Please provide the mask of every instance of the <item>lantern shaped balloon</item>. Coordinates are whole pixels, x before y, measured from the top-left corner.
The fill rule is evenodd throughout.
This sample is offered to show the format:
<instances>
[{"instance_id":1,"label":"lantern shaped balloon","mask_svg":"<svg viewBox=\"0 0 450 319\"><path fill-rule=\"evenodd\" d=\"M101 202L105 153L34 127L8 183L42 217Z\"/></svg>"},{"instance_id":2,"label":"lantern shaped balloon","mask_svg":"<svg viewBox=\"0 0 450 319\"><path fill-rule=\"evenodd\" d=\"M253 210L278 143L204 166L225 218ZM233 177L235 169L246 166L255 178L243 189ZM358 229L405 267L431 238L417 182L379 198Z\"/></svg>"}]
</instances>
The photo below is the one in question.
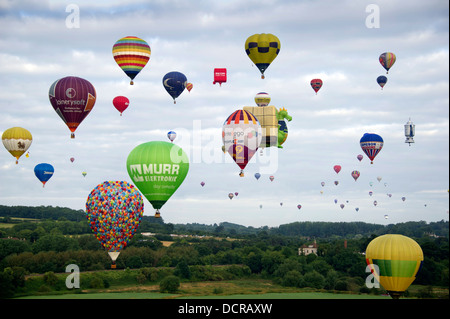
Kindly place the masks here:
<instances>
[{"instance_id":1,"label":"lantern shaped balloon","mask_svg":"<svg viewBox=\"0 0 450 319\"><path fill-rule=\"evenodd\" d=\"M86 206L86 216L89 222L91 228L97 239L108 253L113 263L111 267L115 269L115 262L122 249L126 247L129 241L134 235L142 218L144 206L142 197L138 190L133 186L124 181L107 181L93 188L87 199Z\"/></svg>"},{"instance_id":2,"label":"lantern shaped balloon","mask_svg":"<svg viewBox=\"0 0 450 319\"><path fill-rule=\"evenodd\" d=\"M116 109L120 112L120 116L122 116L122 112L126 109L128 108L129 104L130 103L128 98L124 96L118 96L113 99L113 104Z\"/></svg>"},{"instance_id":3,"label":"lantern shaped balloon","mask_svg":"<svg viewBox=\"0 0 450 319\"><path fill-rule=\"evenodd\" d=\"M381 150L384 144L382 137L376 134L372 133L365 133L361 139L360 140L360 145L365 154L368 156L371 161L371 164L373 164L373 160L378 154Z\"/></svg>"},{"instance_id":4,"label":"lantern shaped balloon","mask_svg":"<svg viewBox=\"0 0 450 319\"><path fill-rule=\"evenodd\" d=\"M373 239L366 248L366 261L372 272L379 283L388 291L392 298L398 299L411 284L415 280L416 276L422 265L424 258L422 249L417 242L410 238L402 235L394 234L387 234Z\"/></svg>"},{"instance_id":5,"label":"lantern shaped balloon","mask_svg":"<svg viewBox=\"0 0 450 319\"><path fill-rule=\"evenodd\" d=\"M23 128L19 127L13 127L4 131L2 135L2 142L7 151L16 158L16 165L20 157L27 151L30 146L32 142L32 137L31 133L27 130Z\"/></svg>"},{"instance_id":6,"label":"lantern shaped balloon","mask_svg":"<svg viewBox=\"0 0 450 319\"><path fill-rule=\"evenodd\" d=\"M71 138L75 138L75 131L83 120L85 119L93 108L96 101L96 91L92 84L87 80L77 77L70 76L54 81L49 90L49 99L54 109L71 131Z\"/></svg>"},{"instance_id":7,"label":"lantern shaped balloon","mask_svg":"<svg viewBox=\"0 0 450 319\"><path fill-rule=\"evenodd\" d=\"M220 87L222 85L220 84L227 82L227 69L225 68L215 68L214 71L214 79L213 84L219 83Z\"/></svg>"},{"instance_id":8,"label":"lantern shaped balloon","mask_svg":"<svg viewBox=\"0 0 450 319\"><path fill-rule=\"evenodd\" d=\"M247 111L243 110L237 110L230 115L225 121L223 125L222 134L223 142L226 150L241 169L239 176L244 177L244 169L253 156L256 152L261 142L262 137L260 124L254 115Z\"/></svg>"},{"instance_id":9,"label":"lantern shaped balloon","mask_svg":"<svg viewBox=\"0 0 450 319\"><path fill-rule=\"evenodd\" d=\"M112 50L113 56L116 62L119 66L130 79L130 85L134 85L133 80L147 64L149 60L151 55L151 51L150 47L146 41L137 37L133 36L128 36L118 40L114 45Z\"/></svg>"}]
</instances>

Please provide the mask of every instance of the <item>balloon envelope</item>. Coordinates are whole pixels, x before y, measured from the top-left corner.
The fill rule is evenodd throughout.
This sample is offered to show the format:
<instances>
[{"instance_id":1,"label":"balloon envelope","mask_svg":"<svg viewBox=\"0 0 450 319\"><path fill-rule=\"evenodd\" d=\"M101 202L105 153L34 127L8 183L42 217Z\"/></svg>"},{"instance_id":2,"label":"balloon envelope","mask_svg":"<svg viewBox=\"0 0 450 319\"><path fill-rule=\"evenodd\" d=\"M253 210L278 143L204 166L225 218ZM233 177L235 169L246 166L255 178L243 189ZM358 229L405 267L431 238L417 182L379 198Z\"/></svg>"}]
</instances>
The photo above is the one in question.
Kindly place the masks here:
<instances>
[{"instance_id":1,"label":"balloon envelope","mask_svg":"<svg viewBox=\"0 0 450 319\"><path fill-rule=\"evenodd\" d=\"M116 62L119 66L131 80L130 82L131 86L133 84L133 80L147 64L149 60L151 55L151 51L150 47L146 41L135 36L128 36L118 40L113 46L112 50L113 56Z\"/></svg>"},{"instance_id":2,"label":"balloon envelope","mask_svg":"<svg viewBox=\"0 0 450 319\"><path fill-rule=\"evenodd\" d=\"M366 248L366 261L379 282L389 293L394 298L398 298L411 284L415 280L417 272L420 270L424 259L421 247L412 238L397 234L387 234L373 239Z\"/></svg>"},{"instance_id":3,"label":"balloon envelope","mask_svg":"<svg viewBox=\"0 0 450 319\"><path fill-rule=\"evenodd\" d=\"M247 38L245 45L245 50L248 56L261 72L261 78L264 79L264 73L265 71L280 52L281 44L279 40L275 35L262 33L263 34L255 34Z\"/></svg>"},{"instance_id":4,"label":"balloon envelope","mask_svg":"<svg viewBox=\"0 0 450 319\"><path fill-rule=\"evenodd\" d=\"M371 161L371 164L373 164L373 160L378 154L381 150L384 144L382 137L376 134L372 133L365 133L361 139L360 140L360 145L365 154L368 156Z\"/></svg>"},{"instance_id":5,"label":"balloon envelope","mask_svg":"<svg viewBox=\"0 0 450 319\"><path fill-rule=\"evenodd\" d=\"M260 107L267 106L268 106L271 100L271 98L269 94L265 92L261 92L257 93L254 99L257 106L262 106Z\"/></svg>"},{"instance_id":6,"label":"balloon envelope","mask_svg":"<svg viewBox=\"0 0 450 319\"><path fill-rule=\"evenodd\" d=\"M336 173L339 173L341 169L341 166L339 165L335 165L333 168Z\"/></svg>"},{"instance_id":7,"label":"balloon envelope","mask_svg":"<svg viewBox=\"0 0 450 319\"><path fill-rule=\"evenodd\" d=\"M126 109L128 108L129 104L130 103L128 98L124 96L118 96L113 99L113 104L116 109L120 112L120 115L122 115L122 112Z\"/></svg>"},{"instance_id":8,"label":"balloon envelope","mask_svg":"<svg viewBox=\"0 0 450 319\"><path fill-rule=\"evenodd\" d=\"M80 124L88 115L93 108L96 101L96 91L92 84L86 80L78 77L68 76L54 82L49 89L49 99L51 104L56 112L72 132L71 137L75 137L74 133Z\"/></svg>"},{"instance_id":9,"label":"balloon envelope","mask_svg":"<svg viewBox=\"0 0 450 319\"><path fill-rule=\"evenodd\" d=\"M243 170L256 152L261 142L262 137L260 124L254 115L247 111L243 110L235 110L225 121L223 125L222 132L223 143L226 150L241 169L240 176L243 176Z\"/></svg>"},{"instance_id":10,"label":"balloon envelope","mask_svg":"<svg viewBox=\"0 0 450 319\"><path fill-rule=\"evenodd\" d=\"M358 154L357 157L357 158L360 162L363 158L363 155L362 154Z\"/></svg>"},{"instance_id":11,"label":"balloon envelope","mask_svg":"<svg viewBox=\"0 0 450 319\"><path fill-rule=\"evenodd\" d=\"M323 81L320 79L312 79L310 83L311 85L311 86L316 93L316 95L318 91L319 91L323 84Z\"/></svg>"},{"instance_id":12,"label":"balloon envelope","mask_svg":"<svg viewBox=\"0 0 450 319\"><path fill-rule=\"evenodd\" d=\"M381 77L380 75L377 79L377 82L380 86L382 89L387 82L387 77L382 75Z\"/></svg>"},{"instance_id":13,"label":"balloon envelope","mask_svg":"<svg viewBox=\"0 0 450 319\"><path fill-rule=\"evenodd\" d=\"M53 176L54 171L54 167L50 164L45 163L41 163L41 164L36 165L34 169L34 172L37 178L43 183L43 187L44 187L46 182Z\"/></svg>"},{"instance_id":14,"label":"balloon envelope","mask_svg":"<svg viewBox=\"0 0 450 319\"><path fill-rule=\"evenodd\" d=\"M379 61L381 65L385 68L387 72L385 73L388 73L389 69L392 67L396 60L396 57L394 53L390 52L384 52L386 53L382 53L379 57Z\"/></svg>"},{"instance_id":15,"label":"balloon envelope","mask_svg":"<svg viewBox=\"0 0 450 319\"><path fill-rule=\"evenodd\" d=\"M172 142L173 142L176 137L177 133L176 135L176 132L172 131L169 131L167 134L168 139Z\"/></svg>"},{"instance_id":16,"label":"balloon envelope","mask_svg":"<svg viewBox=\"0 0 450 319\"><path fill-rule=\"evenodd\" d=\"M16 165L19 159L28 149L31 145L32 141L32 136L30 132L26 129L19 127L13 127L4 131L2 135L2 142L7 151L16 158Z\"/></svg>"},{"instance_id":17,"label":"balloon envelope","mask_svg":"<svg viewBox=\"0 0 450 319\"><path fill-rule=\"evenodd\" d=\"M359 178L360 174L360 172L356 170L353 170L351 174L355 181Z\"/></svg>"},{"instance_id":18,"label":"balloon envelope","mask_svg":"<svg viewBox=\"0 0 450 319\"><path fill-rule=\"evenodd\" d=\"M145 143L139 145L132 150L128 156L126 164L127 170L130 177L136 186L152 205L156 212L155 217L160 217L159 210L175 192L183 182L189 170L189 161L187 156L183 150L175 144L162 141L153 141Z\"/></svg>"},{"instance_id":19,"label":"balloon envelope","mask_svg":"<svg viewBox=\"0 0 450 319\"><path fill-rule=\"evenodd\" d=\"M89 195L86 202L86 216L89 222L90 226L96 237L106 251L111 252L119 252L127 246L128 242L134 235L142 218L144 207L142 196L134 186L124 181L107 181L96 186ZM117 254L113 260L117 259Z\"/></svg>"},{"instance_id":20,"label":"balloon envelope","mask_svg":"<svg viewBox=\"0 0 450 319\"><path fill-rule=\"evenodd\" d=\"M185 88L187 83L187 79L185 75L181 73L176 71L172 71L172 72L167 73L163 78L162 82L165 89L173 99L175 104L176 103L175 99L183 92Z\"/></svg>"}]
</instances>

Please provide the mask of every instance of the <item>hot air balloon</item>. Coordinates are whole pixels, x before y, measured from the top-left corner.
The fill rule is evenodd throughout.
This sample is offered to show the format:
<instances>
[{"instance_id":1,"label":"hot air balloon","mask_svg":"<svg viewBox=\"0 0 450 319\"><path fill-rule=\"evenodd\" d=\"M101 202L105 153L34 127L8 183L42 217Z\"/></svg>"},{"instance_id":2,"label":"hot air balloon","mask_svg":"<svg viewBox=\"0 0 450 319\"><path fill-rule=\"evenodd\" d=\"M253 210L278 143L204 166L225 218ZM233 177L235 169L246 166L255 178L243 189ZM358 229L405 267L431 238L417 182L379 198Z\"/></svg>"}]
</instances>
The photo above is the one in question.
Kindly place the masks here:
<instances>
[{"instance_id":1,"label":"hot air balloon","mask_svg":"<svg viewBox=\"0 0 450 319\"><path fill-rule=\"evenodd\" d=\"M334 199L334 203L337 204L338 200L336 199Z\"/></svg>"},{"instance_id":2,"label":"hot air balloon","mask_svg":"<svg viewBox=\"0 0 450 319\"><path fill-rule=\"evenodd\" d=\"M183 150L175 144L162 141L152 141L139 145L132 150L128 156L126 164L127 170L130 177L136 186L152 205L156 212L155 217L160 217L160 209L181 185L185 178L189 170L189 161L187 156Z\"/></svg>"},{"instance_id":3,"label":"hot air balloon","mask_svg":"<svg viewBox=\"0 0 450 319\"><path fill-rule=\"evenodd\" d=\"M401 198L403 202L404 201L406 200L406 197L403 197Z\"/></svg>"},{"instance_id":4,"label":"hot air balloon","mask_svg":"<svg viewBox=\"0 0 450 319\"><path fill-rule=\"evenodd\" d=\"M333 168L336 173L338 174L340 172L341 168L341 166L339 165L335 165Z\"/></svg>"},{"instance_id":5,"label":"hot air balloon","mask_svg":"<svg viewBox=\"0 0 450 319\"><path fill-rule=\"evenodd\" d=\"M320 79L312 79L310 83L311 85L311 86L316 93L316 96L318 91L319 91L323 84L323 81Z\"/></svg>"},{"instance_id":6,"label":"hot air balloon","mask_svg":"<svg viewBox=\"0 0 450 319\"><path fill-rule=\"evenodd\" d=\"M382 90L385 84L386 84L388 79L387 78L387 77L382 75L377 78L377 82L380 86Z\"/></svg>"},{"instance_id":7,"label":"hot air balloon","mask_svg":"<svg viewBox=\"0 0 450 319\"><path fill-rule=\"evenodd\" d=\"M366 261L372 272L377 280L388 292L393 299L398 299L411 284L415 280L417 272L420 270L424 259L423 252L417 242L410 238L399 234L388 234L377 237L370 242L366 249Z\"/></svg>"},{"instance_id":8,"label":"hot air balloon","mask_svg":"<svg viewBox=\"0 0 450 319\"><path fill-rule=\"evenodd\" d=\"M75 131L83 120L84 120L93 108L96 101L96 91L92 84L86 80L78 77L68 76L54 82L49 89L49 99L54 109L71 131L71 138L75 138Z\"/></svg>"},{"instance_id":9,"label":"hot air balloon","mask_svg":"<svg viewBox=\"0 0 450 319\"><path fill-rule=\"evenodd\" d=\"M340 204L340 208L342 209L346 206L344 204Z\"/></svg>"},{"instance_id":10,"label":"hot air balloon","mask_svg":"<svg viewBox=\"0 0 450 319\"><path fill-rule=\"evenodd\" d=\"M409 120L404 126L405 136L406 138L405 143L408 143L410 147L411 143L414 143L414 139L413 138L415 134L415 126L411 120L410 118Z\"/></svg>"},{"instance_id":11,"label":"hot air balloon","mask_svg":"<svg viewBox=\"0 0 450 319\"><path fill-rule=\"evenodd\" d=\"M325 182L321 182L321 186L324 187L325 186Z\"/></svg>"},{"instance_id":12,"label":"hot air balloon","mask_svg":"<svg viewBox=\"0 0 450 319\"><path fill-rule=\"evenodd\" d=\"M257 106L262 107L268 106L271 100L271 98L269 94L265 92L261 92L257 93L254 99Z\"/></svg>"},{"instance_id":13,"label":"hot air balloon","mask_svg":"<svg viewBox=\"0 0 450 319\"><path fill-rule=\"evenodd\" d=\"M125 73L130 79L130 85L134 85L133 80L146 65L149 60L151 55L151 51L150 47L146 41L137 37L133 36L128 36L118 40L114 45L112 50L113 56L116 62L119 66Z\"/></svg>"},{"instance_id":14,"label":"hot air balloon","mask_svg":"<svg viewBox=\"0 0 450 319\"><path fill-rule=\"evenodd\" d=\"M43 186L44 187L46 183L53 175L54 171L54 167L50 164L45 163L41 163L37 165L36 165L34 169L34 172L37 178L42 182Z\"/></svg>"},{"instance_id":15,"label":"hot air balloon","mask_svg":"<svg viewBox=\"0 0 450 319\"><path fill-rule=\"evenodd\" d=\"M377 202L376 199L373 203L374 206L377 206Z\"/></svg>"},{"instance_id":16,"label":"hot air balloon","mask_svg":"<svg viewBox=\"0 0 450 319\"><path fill-rule=\"evenodd\" d=\"M186 89L188 90L189 93L192 89L193 87L193 84L191 83L187 83L186 85Z\"/></svg>"},{"instance_id":17,"label":"hot air balloon","mask_svg":"<svg viewBox=\"0 0 450 319\"><path fill-rule=\"evenodd\" d=\"M187 83L187 79L185 75L182 73L176 71L172 71L172 72L167 73L163 78L162 82L164 87L169 94L173 99L174 101L174 105L176 102L176 98L183 92L185 88Z\"/></svg>"},{"instance_id":18,"label":"hot air balloon","mask_svg":"<svg viewBox=\"0 0 450 319\"><path fill-rule=\"evenodd\" d=\"M365 154L368 156L371 161L371 165L372 164L374 159L382 149L384 142L381 136L378 135L373 133L365 133L361 139L360 140L360 145Z\"/></svg>"},{"instance_id":19,"label":"hot air balloon","mask_svg":"<svg viewBox=\"0 0 450 319\"><path fill-rule=\"evenodd\" d=\"M120 112L120 116L122 116L122 112L129 106L129 102L130 103L128 98L124 96L118 96L113 99L113 104L116 109Z\"/></svg>"},{"instance_id":20,"label":"hot air balloon","mask_svg":"<svg viewBox=\"0 0 450 319\"><path fill-rule=\"evenodd\" d=\"M258 181L261 175L260 173L255 173L254 176Z\"/></svg>"},{"instance_id":21,"label":"hot air balloon","mask_svg":"<svg viewBox=\"0 0 450 319\"><path fill-rule=\"evenodd\" d=\"M87 172L85 171L82 172L83 177L85 177L87 174Z\"/></svg>"},{"instance_id":22,"label":"hot air balloon","mask_svg":"<svg viewBox=\"0 0 450 319\"><path fill-rule=\"evenodd\" d=\"M274 180L274 176L270 176L269 178L271 182Z\"/></svg>"},{"instance_id":23,"label":"hot air balloon","mask_svg":"<svg viewBox=\"0 0 450 319\"><path fill-rule=\"evenodd\" d=\"M261 78L264 79L265 78L264 73L265 71L277 56L281 48L281 44L279 40L275 35L262 33L263 34L255 34L247 38L245 45L245 50L248 56L261 72Z\"/></svg>"},{"instance_id":24,"label":"hot air balloon","mask_svg":"<svg viewBox=\"0 0 450 319\"><path fill-rule=\"evenodd\" d=\"M371 191L369 191L369 195L372 196L373 194L373 192Z\"/></svg>"},{"instance_id":25,"label":"hot air balloon","mask_svg":"<svg viewBox=\"0 0 450 319\"><path fill-rule=\"evenodd\" d=\"M360 172L356 170L353 170L351 174L355 181L359 178L360 174Z\"/></svg>"},{"instance_id":26,"label":"hot air balloon","mask_svg":"<svg viewBox=\"0 0 450 319\"><path fill-rule=\"evenodd\" d=\"M32 142L32 137L31 133L27 130L23 128L19 127L13 127L4 131L2 135L2 142L7 151L16 158L16 165L20 157L27 151L30 146Z\"/></svg>"},{"instance_id":27,"label":"hot air balloon","mask_svg":"<svg viewBox=\"0 0 450 319\"><path fill-rule=\"evenodd\" d=\"M387 70L386 74L388 74L389 69L392 67L396 60L396 57L394 53L390 52L384 52L386 53L382 53L379 57L379 61L382 66Z\"/></svg>"},{"instance_id":28,"label":"hot air balloon","mask_svg":"<svg viewBox=\"0 0 450 319\"><path fill-rule=\"evenodd\" d=\"M378 183L379 182L383 179L382 178L381 176L377 176Z\"/></svg>"},{"instance_id":29,"label":"hot air balloon","mask_svg":"<svg viewBox=\"0 0 450 319\"><path fill-rule=\"evenodd\" d=\"M360 162L363 158L363 155L362 154L358 154L357 157L357 158Z\"/></svg>"},{"instance_id":30,"label":"hot air balloon","mask_svg":"<svg viewBox=\"0 0 450 319\"><path fill-rule=\"evenodd\" d=\"M168 139L172 142L173 142L176 137L177 133L176 135L176 132L172 131L169 131L167 134Z\"/></svg>"},{"instance_id":31,"label":"hot air balloon","mask_svg":"<svg viewBox=\"0 0 450 319\"><path fill-rule=\"evenodd\" d=\"M334 181L334 184L337 186L339 183L339 181Z\"/></svg>"},{"instance_id":32,"label":"hot air balloon","mask_svg":"<svg viewBox=\"0 0 450 319\"><path fill-rule=\"evenodd\" d=\"M298 206L297 204L297 208L300 210L302 207L303 206L299 204Z\"/></svg>"},{"instance_id":33,"label":"hot air balloon","mask_svg":"<svg viewBox=\"0 0 450 319\"><path fill-rule=\"evenodd\" d=\"M234 194L233 193L229 193L228 196L230 200L234 197Z\"/></svg>"},{"instance_id":34,"label":"hot air balloon","mask_svg":"<svg viewBox=\"0 0 450 319\"><path fill-rule=\"evenodd\" d=\"M227 69L225 68L215 68L214 71L214 79L213 84L219 83L220 87L222 85L220 84L227 82Z\"/></svg>"},{"instance_id":35,"label":"hot air balloon","mask_svg":"<svg viewBox=\"0 0 450 319\"><path fill-rule=\"evenodd\" d=\"M359 210L359 208L357 207L355 209L357 213Z\"/></svg>"},{"instance_id":36,"label":"hot air balloon","mask_svg":"<svg viewBox=\"0 0 450 319\"><path fill-rule=\"evenodd\" d=\"M386 219L390 218L389 217L389 215L385 214L384 217Z\"/></svg>"},{"instance_id":37,"label":"hot air balloon","mask_svg":"<svg viewBox=\"0 0 450 319\"><path fill-rule=\"evenodd\" d=\"M240 194L237 192L234 193L236 197Z\"/></svg>"},{"instance_id":38,"label":"hot air balloon","mask_svg":"<svg viewBox=\"0 0 450 319\"><path fill-rule=\"evenodd\" d=\"M73 157L71 157L70 160L72 163L74 162L75 158Z\"/></svg>"},{"instance_id":39,"label":"hot air balloon","mask_svg":"<svg viewBox=\"0 0 450 319\"><path fill-rule=\"evenodd\" d=\"M261 132L261 127L255 116L249 112L244 110L235 110L225 121L223 125L222 134L223 142L226 150L241 169L240 176L244 177L244 169L253 156L256 152L261 142L262 135Z\"/></svg>"},{"instance_id":40,"label":"hot air balloon","mask_svg":"<svg viewBox=\"0 0 450 319\"><path fill-rule=\"evenodd\" d=\"M96 186L89 195L86 202L86 216L89 222L91 228L97 239L108 253L113 263L111 268L115 268L115 262L122 249L126 247L129 241L134 235L142 218L144 210L144 205L142 197L138 190L132 185L124 181L107 181Z\"/></svg>"}]
</instances>

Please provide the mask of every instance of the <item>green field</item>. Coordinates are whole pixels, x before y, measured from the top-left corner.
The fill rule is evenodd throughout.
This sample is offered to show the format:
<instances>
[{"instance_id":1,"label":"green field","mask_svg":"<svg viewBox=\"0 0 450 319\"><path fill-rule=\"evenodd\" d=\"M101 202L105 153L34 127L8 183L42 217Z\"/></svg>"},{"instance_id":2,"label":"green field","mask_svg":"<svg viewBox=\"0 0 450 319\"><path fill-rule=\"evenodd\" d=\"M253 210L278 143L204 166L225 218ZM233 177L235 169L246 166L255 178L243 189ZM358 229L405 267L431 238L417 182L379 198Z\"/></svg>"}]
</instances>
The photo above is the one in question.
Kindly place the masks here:
<instances>
[{"instance_id":1,"label":"green field","mask_svg":"<svg viewBox=\"0 0 450 319\"><path fill-rule=\"evenodd\" d=\"M347 294L340 294L316 292L294 293L276 293L254 294L221 295L197 296L181 296L172 294L145 292L114 292L106 293L94 293L72 294L22 297L16 299L271 299L269 300L278 299L392 299L388 296L365 295Z\"/></svg>"}]
</instances>

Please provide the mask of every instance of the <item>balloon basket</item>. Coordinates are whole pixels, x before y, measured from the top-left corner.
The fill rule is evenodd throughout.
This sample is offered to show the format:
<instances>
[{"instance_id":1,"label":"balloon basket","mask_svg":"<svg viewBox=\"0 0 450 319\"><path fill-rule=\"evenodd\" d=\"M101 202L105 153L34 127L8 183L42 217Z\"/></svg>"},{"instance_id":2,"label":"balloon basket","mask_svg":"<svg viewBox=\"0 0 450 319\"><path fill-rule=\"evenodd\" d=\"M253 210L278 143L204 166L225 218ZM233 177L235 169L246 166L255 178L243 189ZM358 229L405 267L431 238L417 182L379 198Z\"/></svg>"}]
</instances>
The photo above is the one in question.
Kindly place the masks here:
<instances>
[{"instance_id":1,"label":"balloon basket","mask_svg":"<svg viewBox=\"0 0 450 319\"><path fill-rule=\"evenodd\" d=\"M161 218L159 210L158 209L155 213L154 217L157 218Z\"/></svg>"},{"instance_id":2,"label":"balloon basket","mask_svg":"<svg viewBox=\"0 0 450 319\"><path fill-rule=\"evenodd\" d=\"M134 85L134 83L131 79L130 84L130 85Z\"/></svg>"},{"instance_id":3,"label":"balloon basket","mask_svg":"<svg viewBox=\"0 0 450 319\"><path fill-rule=\"evenodd\" d=\"M73 133L71 133L71 139L74 139L75 138L75 134Z\"/></svg>"},{"instance_id":4,"label":"balloon basket","mask_svg":"<svg viewBox=\"0 0 450 319\"><path fill-rule=\"evenodd\" d=\"M111 269L116 269L116 264L111 264Z\"/></svg>"}]
</instances>

